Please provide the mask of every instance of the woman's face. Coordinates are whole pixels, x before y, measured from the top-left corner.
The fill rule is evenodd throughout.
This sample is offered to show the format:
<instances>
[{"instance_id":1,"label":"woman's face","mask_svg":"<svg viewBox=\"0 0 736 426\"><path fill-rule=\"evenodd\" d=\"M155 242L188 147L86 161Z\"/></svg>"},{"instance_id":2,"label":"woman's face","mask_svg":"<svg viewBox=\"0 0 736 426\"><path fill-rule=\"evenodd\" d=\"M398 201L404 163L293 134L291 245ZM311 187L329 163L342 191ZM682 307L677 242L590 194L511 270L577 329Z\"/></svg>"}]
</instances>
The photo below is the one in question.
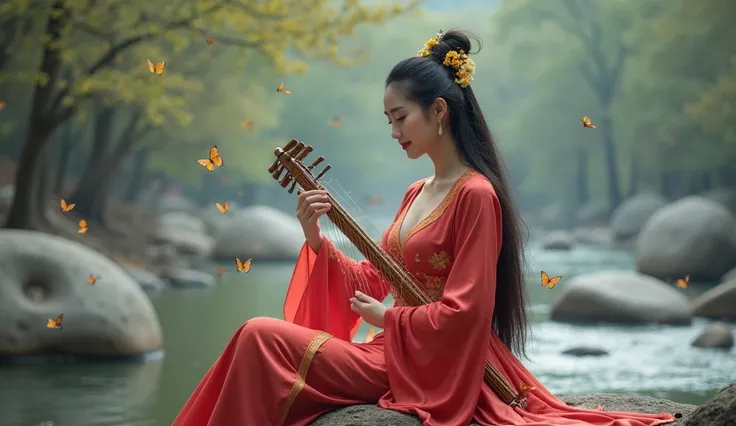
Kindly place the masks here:
<instances>
[{"instance_id":1,"label":"woman's face","mask_svg":"<svg viewBox=\"0 0 736 426\"><path fill-rule=\"evenodd\" d=\"M410 159L416 159L427 153L430 148L436 141L438 137L439 124L428 119L418 104L406 100L401 91L394 84L390 84L387 88L384 95L384 112L391 127L391 137L399 142L400 148L404 149Z\"/></svg>"}]
</instances>

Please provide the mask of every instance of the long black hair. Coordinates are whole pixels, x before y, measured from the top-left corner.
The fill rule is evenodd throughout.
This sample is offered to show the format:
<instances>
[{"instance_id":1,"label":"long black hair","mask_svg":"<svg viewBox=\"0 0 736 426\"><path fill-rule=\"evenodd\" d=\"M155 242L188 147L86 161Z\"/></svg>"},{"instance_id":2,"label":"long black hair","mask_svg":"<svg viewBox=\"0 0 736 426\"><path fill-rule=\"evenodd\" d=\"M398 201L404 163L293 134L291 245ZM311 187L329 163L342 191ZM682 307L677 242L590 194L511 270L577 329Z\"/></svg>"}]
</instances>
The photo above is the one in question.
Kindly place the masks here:
<instances>
[{"instance_id":1,"label":"long black hair","mask_svg":"<svg viewBox=\"0 0 736 426\"><path fill-rule=\"evenodd\" d=\"M432 48L429 56L416 56L403 60L393 67L386 80L386 87L393 84L399 88L408 100L419 104L427 115L438 97L444 99L448 106L450 130L455 141L457 150L462 161L485 176L492 184L498 197L502 211L502 247L498 258L496 299L492 327L503 343L516 354L526 356L526 343L528 331L527 298L523 269L524 264L523 239L520 227L521 221L514 207L504 167L493 138L471 86L463 88L455 82L455 69L441 64L449 51L461 51L471 54L471 40L465 32L453 29L444 34L439 43Z\"/></svg>"}]
</instances>

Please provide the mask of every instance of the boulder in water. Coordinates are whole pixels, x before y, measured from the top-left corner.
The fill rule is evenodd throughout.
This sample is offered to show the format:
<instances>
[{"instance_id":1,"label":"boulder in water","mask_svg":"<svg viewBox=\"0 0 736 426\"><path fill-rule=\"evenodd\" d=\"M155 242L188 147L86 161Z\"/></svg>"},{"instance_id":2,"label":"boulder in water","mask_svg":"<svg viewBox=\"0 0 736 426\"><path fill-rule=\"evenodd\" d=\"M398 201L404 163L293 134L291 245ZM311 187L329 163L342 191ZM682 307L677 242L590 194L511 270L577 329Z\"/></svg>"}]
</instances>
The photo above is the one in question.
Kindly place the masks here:
<instances>
[{"instance_id":1,"label":"boulder in water","mask_svg":"<svg viewBox=\"0 0 736 426\"><path fill-rule=\"evenodd\" d=\"M690 275L691 279L698 280L717 281L725 273L736 264L736 219L726 208L719 204L699 196L691 196L683 198L664 207L651 216L639 235L636 242L637 270L642 273L665 279L675 279Z\"/></svg>"},{"instance_id":2,"label":"boulder in water","mask_svg":"<svg viewBox=\"0 0 736 426\"><path fill-rule=\"evenodd\" d=\"M546 250L569 250L572 248L574 240L573 236L570 232L564 231L555 231L548 234L542 238L541 247Z\"/></svg>"},{"instance_id":3,"label":"boulder in water","mask_svg":"<svg viewBox=\"0 0 736 426\"><path fill-rule=\"evenodd\" d=\"M209 235L205 223L199 218L191 214L183 212L172 212L166 213L159 217L159 225L157 229L155 238L157 243L166 243L172 245L181 253L203 257L209 256L214 246L214 239Z\"/></svg>"},{"instance_id":4,"label":"boulder in water","mask_svg":"<svg viewBox=\"0 0 736 426\"><path fill-rule=\"evenodd\" d=\"M731 426L736 425L736 382L734 382L722 389L715 397L708 401L691 413L689 417L684 421L683 426Z\"/></svg>"},{"instance_id":5,"label":"boulder in water","mask_svg":"<svg viewBox=\"0 0 736 426\"><path fill-rule=\"evenodd\" d=\"M213 253L213 257L218 259L238 257L242 259L251 258L262 260L293 260L297 258L304 241L304 236L301 226L293 214L290 215L270 207L264 206L253 206L244 209L231 216L229 215L217 234Z\"/></svg>"},{"instance_id":6,"label":"boulder in water","mask_svg":"<svg viewBox=\"0 0 736 426\"><path fill-rule=\"evenodd\" d=\"M710 348L729 349L734 346L733 332L730 326L724 323L717 322L712 324L711 324L705 329L701 333L692 344L693 347L704 348Z\"/></svg>"},{"instance_id":7,"label":"boulder in water","mask_svg":"<svg viewBox=\"0 0 736 426\"><path fill-rule=\"evenodd\" d=\"M149 300L136 282L115 263L101 254L77 242L39 232L11 230L0 230L0 324L0 358L42 355L68 355L84 357L104 357L137 356L162 348L162 332L156 313ZM48 318L55 319L60 313L64 314L62 330L46 328ZM98 278L94 286L88 283L90 273Z\"/></svg>"},{"instance_id":8,"label":"boulder in water","mask_svg":"<svg viewBox=\"0 0 736 426\"><path fill-rule=\"evenodd\" d=\"M647 324L651 323L670 324L690 324L691 320L689 300L680 292L671 286L652 277L629 271L604 271L575 276L567 281L559 298L554 304L551 311L551 319L562 322L588 322L593 321L626 324Z\"/></svg>"},{"instance_id":9,"label":"boulder in water","mask_svg":"<svg viewBox=\"0 0 736 426\"><path fill-rule=\"evenodd\" d=\"M694 316L715 319L723 319L731 321L736 320L736 278L734 278L706 291L694 299L692 303Z\"/></svg>"},{"instance_id":10,"label":"boulder in water","mask_svg":"<svg viewBox=\"0 0 736 426\"><path fill-rule=\"evenodd\" d=\"M656 194L643 193L633 196L625 201L615 209L611 215L611 219L610 226L614 239L621 241L636 237L646 222L654 213L667 204L668 200L661 196Z\"/></svg>"}]
</instances>

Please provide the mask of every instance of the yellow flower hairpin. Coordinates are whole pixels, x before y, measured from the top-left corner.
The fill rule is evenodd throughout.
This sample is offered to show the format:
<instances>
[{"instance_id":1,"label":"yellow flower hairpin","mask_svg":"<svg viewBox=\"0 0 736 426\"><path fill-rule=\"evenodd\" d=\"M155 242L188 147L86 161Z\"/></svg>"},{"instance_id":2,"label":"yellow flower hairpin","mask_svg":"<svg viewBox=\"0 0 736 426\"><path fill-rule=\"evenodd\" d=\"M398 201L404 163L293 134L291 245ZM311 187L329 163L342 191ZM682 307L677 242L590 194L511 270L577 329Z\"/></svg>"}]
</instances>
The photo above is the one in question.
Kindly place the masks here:
<instances>
[{"instance_id":1,"label":"yellow flower hairpin","mask_svg":"<svg viewBox=\"0 0 736 426\"><path fill-rule=\"evenodd\" d=\"M430 55L431 51L439 42L444 34L441 29L435 36L427 41L422 49L418 51L418 56L422 56L425 57Z\"/></svg>"},{"instance_id":2,"label":"yellow flower hairpin","mask_svg":"<svg viewBox=\"0 0 736 426\"><path fill-rule=\"evenodd\" d=\"M464 88L468 87L474 78L475 68L475 63L463 50L457 51L452 50L448 52L445 56L443 63L443 65L452 67L456 70L454 82Z\"/></svg>"}]
</instances>

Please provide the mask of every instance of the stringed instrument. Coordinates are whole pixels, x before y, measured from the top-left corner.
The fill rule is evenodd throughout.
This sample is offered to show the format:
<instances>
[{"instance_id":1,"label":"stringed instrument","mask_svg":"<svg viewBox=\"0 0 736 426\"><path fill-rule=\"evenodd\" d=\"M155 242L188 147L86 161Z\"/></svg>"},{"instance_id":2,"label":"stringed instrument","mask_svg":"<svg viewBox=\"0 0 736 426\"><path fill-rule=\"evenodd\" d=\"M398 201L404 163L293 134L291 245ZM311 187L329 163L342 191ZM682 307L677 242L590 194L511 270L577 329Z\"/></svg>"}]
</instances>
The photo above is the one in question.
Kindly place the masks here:
<instances>
[{"instance_id":1,"label":"stringed instrument","mask_svg":"<svg viewBox=\"0 0 736 426\"><path fill-rule=\"evenodd\" d=\"M394 290L398 292L407 303L413 306L421 306L434 301L425 293L412 276L376 243L357 223L337 201L328 193L329 202L332 208L325 214L358 250L387 278ZM284 189L290 185L288 192L293 193L297 184L305 191L326 189L318 182L331 167L328 163L316 177L312 172L324 159L321 155L308 167L302 162L314 149L300 141L293 139L285 147L275 149L276 160L268 170ZM486 361L484 379L489 386L503 401L511 406L519 406L523 408L526 404L526 392L518 392L507 383L505 379L492 364ZM282 177L283 170L287 170L286 174Z\"/></svg>"}]
</instances>

